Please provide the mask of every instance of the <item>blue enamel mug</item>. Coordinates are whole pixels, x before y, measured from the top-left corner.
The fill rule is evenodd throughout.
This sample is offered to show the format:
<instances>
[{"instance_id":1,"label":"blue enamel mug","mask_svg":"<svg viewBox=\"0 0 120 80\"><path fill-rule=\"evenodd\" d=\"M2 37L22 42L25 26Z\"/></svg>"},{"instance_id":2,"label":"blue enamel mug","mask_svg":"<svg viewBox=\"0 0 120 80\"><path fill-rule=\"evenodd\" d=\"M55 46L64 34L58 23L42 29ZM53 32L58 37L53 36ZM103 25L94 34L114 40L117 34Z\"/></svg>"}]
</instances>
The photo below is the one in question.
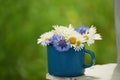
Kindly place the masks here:
<instances>
[{"instance_id":1,"label":"blue enamel mug","mask_svg":"<svg viewBox=\"0 0 120 80\"><path fill-rule=\"evenodd\" d=\"M95 61L95 56L93 52L89 50L87 50L84 48L79 51L76 51L72 48L71 47L68 51L62 52L57 51L56 48L51 45L52 46L47 46L48 60L48 73L55 76L66 77L72 77L79 76L84 74L85 68L88 68L94 65ZM91 59L91 63L89 65L85 65L85 55L86 53L90 55L92 60Z\"/></svg>"}]
</instances>

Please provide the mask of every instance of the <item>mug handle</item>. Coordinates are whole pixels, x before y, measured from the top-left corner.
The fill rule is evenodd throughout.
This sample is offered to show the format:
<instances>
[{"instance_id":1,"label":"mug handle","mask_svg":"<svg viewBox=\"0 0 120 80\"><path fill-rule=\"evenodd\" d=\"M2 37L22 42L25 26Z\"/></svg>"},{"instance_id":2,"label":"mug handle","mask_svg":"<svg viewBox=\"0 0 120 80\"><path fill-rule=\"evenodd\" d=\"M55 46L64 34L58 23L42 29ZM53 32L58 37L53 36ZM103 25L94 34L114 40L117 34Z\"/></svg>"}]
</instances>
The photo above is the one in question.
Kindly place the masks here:
<instances>
[{"instance_id":1,"label":"mug handle","mask_svg":"<svg viewBox=\"0 0 120 80\"><path fill-rule=\"evenodd\" d=\"M90 64L89 65L85 65L84 68L88 68L94 65L95 63L95 57L94 52L93 52L89 50L85 50L85 53L88 53L91 57L92 59Z\"/></svg>"}]
</instances>

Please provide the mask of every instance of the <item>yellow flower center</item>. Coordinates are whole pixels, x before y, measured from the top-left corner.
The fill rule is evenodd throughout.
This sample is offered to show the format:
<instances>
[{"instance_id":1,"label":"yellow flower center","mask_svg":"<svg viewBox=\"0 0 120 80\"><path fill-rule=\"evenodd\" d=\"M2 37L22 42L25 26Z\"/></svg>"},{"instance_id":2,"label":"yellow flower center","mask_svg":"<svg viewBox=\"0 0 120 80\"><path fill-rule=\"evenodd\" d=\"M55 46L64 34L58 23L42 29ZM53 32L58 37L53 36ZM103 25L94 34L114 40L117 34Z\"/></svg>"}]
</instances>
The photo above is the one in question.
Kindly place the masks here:
<instances>
[{"instance_id":1,"label":"yellow flower center","mask_svg":"<svg viewBox=\"0 0 120 80\"><path fill-rule=\"evenodd\" d=\"M65 36L66 41L68 38L68 36Z\"/></svg>"},{"instance_id":2,"label":"yellow flower center","mask_svg":"<svg viewBox=\"0 0 120 80\"><path fill-rule=\"evenodd\" d=\"M79 41L77 41L76 46L80 46L81 44L81 42Z\"/></svg>"},{"instance_id":3,"label":"yellow flower center","mask_svg":"<svg viewBox=\"0 0 120 80\"><path fill-rule=\"evenodd\" d=\"M50 37L46 37L45 40L50 40Z\"/></svg>"},{"instance_id":4,"label":"yellow flower center","mask_svg":"<svg viewBox=\"0 0 120 80\"><path fill-rule=\"evenodd\" d=\"M89 40L89 38L87 35L82 38L85 38L85 40Z\"/></svg>"},{"instance_id":5,"label":"yellow flower center","mask_svg":"<svg viewBox=\"0 0 120 80\"><path fill-rule=\"evenodd\" d=\"M69 39L71 44L75 44L76 42L76 38L74 37L70 37L70 39Z\"/></svg>"}]
</instances>

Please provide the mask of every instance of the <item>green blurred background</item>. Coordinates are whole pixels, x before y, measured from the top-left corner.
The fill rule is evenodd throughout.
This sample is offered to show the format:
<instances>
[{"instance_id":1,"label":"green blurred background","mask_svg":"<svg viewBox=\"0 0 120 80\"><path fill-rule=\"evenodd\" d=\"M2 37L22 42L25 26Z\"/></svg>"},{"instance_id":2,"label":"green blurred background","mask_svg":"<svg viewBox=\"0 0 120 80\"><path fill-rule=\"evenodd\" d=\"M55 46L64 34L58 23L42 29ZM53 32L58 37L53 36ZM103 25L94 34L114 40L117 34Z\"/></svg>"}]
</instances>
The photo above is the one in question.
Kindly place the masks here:
<instances>
[{"instance_id":1,"label":"green blurred background","mask_svg":"<svg viewBox=\"0 0 120 80\"><path fill-rule=\"evenodd\" d=\"M71 24L74 26L85 25L89 26L94 24L97 28L98 33L101 33L103 40L101 41L96 41L95 44L94 44L86 48L95 52L96 58L96 64L100 64L111 63L116 62L117 55L116 54L116 47L114 19L114 4L113 0L58 0L8 0L0 0L0 80L45 80L45 76L47 72L47 57L46 48L41 46L37 44L37 40L41 34L52 29L52 25L56 25L55 24L67 26ZM87 58L87 62L89 62L91 58Z\"/></svg>"}]
</instances>

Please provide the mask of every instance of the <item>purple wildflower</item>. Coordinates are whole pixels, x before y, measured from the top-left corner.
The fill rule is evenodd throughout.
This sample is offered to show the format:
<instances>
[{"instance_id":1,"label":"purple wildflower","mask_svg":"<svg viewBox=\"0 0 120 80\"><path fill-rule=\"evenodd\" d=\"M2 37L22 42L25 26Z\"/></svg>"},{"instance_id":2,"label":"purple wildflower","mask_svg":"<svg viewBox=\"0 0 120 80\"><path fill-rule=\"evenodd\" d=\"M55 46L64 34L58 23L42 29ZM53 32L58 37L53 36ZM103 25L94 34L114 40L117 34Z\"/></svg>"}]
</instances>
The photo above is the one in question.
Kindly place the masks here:
<instances>
[{"instance_id":1,"label":"purple wildflower","mask_svg":"<svg viewBox=\"0 0 120 80\"><path fill-rule=\"evenodd\" d=\"M52 39L53 39L53 45L57 50L61 52L66 51L68 51L70 47L70 43L69 40L65 40L64 36L62 36L54 35Z\"/></svg>"},{"instance_id":2,"label":"purple wildflower","mask_svg":"<svg viewBox=\"0 0 120 80\"><path fill-rule=\"evenodd\" d=\"M85 34L88 29L89 31L89 27L85 26L79 26L81 27L74 29L81 34Z\"/></svg>"}]
</instances>

